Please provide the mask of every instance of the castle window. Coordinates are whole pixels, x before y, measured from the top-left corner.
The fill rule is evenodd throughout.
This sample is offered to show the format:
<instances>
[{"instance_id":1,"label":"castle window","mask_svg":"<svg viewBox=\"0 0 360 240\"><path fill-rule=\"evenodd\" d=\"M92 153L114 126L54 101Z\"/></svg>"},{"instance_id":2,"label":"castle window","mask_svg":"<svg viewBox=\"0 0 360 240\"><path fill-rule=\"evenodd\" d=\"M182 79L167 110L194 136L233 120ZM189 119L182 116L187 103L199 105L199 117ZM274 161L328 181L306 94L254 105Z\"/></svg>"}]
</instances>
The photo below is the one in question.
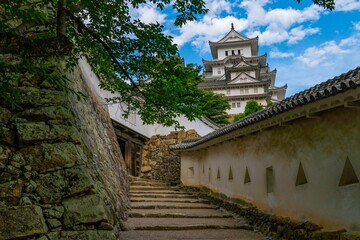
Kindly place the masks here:
<instances>
[{"instance_id":1,"label":"castle window","mask_svg":"<svg viewBox=\"0 0 360 240\"><path fill-rule=\"evenodd\" d=\"M221 68L218 68L217 71L218 74L221 74Z\"/></svg>"},{"instance_id":2,"label":"castle window","mask_svg":"<svg viewBox=\"0 0 360 240\"><path fill-rule=\"evenodd\" d=\"M241 50L238 50L238 55L242 55Z\"/></svg>"},{"instance_id":3,"label":"castle window","mask_svg":"<svg viewBox=\"0 0 360 240\"><path fill-rule=\"evenodd\" d=\"M235 50L232 50L232 55L235 55Z\"/></svg>"},{"instance_id":4,"label":"castle window","mask_svg":"<svg viewBox=\"0 0 360 240\"><path fill-rule=\"evenodd\" d=\"M245 93L249 93L249 89L247 87L245 90Z\"/></svg>"},{"instance_id":5,"label":"castle window","mask_svg":"<svg viewBox=\"0 0 360 240\"><path fill-rule=\"evenodd\" d=\"M258 88L256 86L254 89L254 93L258 93Z\"/></svg>"},{"instance_id":6,"label":"castle window","mask_svg":"<svg viewBox=\"0 0 360 240\"><path fill-rule=\"evenodd\" d=\"M232 102L232 108L235 108L236 106L235 102Z\"/></svg>"},{"instance_id":7,"label":"castle window","mask_svg":"<svg viewBox=\"0 0 360 240\"><path fill-rule=\"evenodd\" d=\"M240 102L237 102L237 108L240 108L241 106Z\"/></svg>"},{"instance_id":8,"label":"castle window","mask_svg":"<svg viewBox=\"0 0 360 240\"><path fill-rule=\"evenodd\" d=\"M240 94L244 94L244 89L240 89Z\"/></svg>"},{"instance_id":9,"label":"castle window","mask_svg":"<svg viewBox=\"0 0 360 240\"><path fill-rule=\"evenodd\" d=\"M226 89L226 94L229 95L231 94L231 92L229 88L227 91Z\"/></svg>"},{"instance_id":10,"label":"castle window","mask_svg":"<svg viewBox=\"0 0 360 240\"><path fill-rule=\"evenodd\" d=\"M228 51L225 51L225 56L228 56Z\"/></svg>"}]
</instances>

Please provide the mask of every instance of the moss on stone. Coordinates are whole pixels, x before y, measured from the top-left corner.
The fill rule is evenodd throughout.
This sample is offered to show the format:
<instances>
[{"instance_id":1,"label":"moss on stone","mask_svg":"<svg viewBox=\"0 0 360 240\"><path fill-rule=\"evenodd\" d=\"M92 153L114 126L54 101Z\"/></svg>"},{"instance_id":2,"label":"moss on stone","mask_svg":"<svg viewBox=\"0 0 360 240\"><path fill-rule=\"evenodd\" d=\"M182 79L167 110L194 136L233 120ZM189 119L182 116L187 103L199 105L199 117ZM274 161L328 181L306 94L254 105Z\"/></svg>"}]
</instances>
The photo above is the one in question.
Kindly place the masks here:
<instances>
[{"instance_id":1,"label":"moss on stone","mask_svg":"<svg viewBox=\"0 0 360 240\"><path fill-rule=\"evenodd\" d=\"M48 230L44 220L41 208L38 206L31 205L27 206L24 206L8 208L0 208L0 233L1 239L9 240L12 239L23 239L32 237L37 235L46 233Z\"/></svg>"},{"instance_id":2,"label":"moss on stone","mask_svg":"<svg viewBox=\"0 0 360 240\"><path fill-rule=\"evenodd\" d=\"M87 224L96 223L104 221L107 222L108 218L104 207L104 203L102 199L99 195L87 195L78 198L74 198L68 199L63 201L63 205L65 209L64 218L64 226L68 227L80 224Z\"/></svg>"}]
</instances>

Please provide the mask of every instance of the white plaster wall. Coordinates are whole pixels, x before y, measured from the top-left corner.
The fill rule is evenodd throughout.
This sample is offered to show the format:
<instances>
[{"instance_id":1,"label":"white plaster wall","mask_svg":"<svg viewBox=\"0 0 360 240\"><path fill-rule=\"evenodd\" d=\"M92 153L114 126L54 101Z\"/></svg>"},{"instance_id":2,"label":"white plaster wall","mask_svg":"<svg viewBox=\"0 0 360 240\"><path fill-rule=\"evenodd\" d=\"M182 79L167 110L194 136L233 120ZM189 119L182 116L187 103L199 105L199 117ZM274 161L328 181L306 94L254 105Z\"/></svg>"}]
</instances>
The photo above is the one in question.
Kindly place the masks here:
<instances>
[{"instance_id":1,"label":"white plaster wall","mask_svg":"<svg viewBox=\"0 0 360 240\"><path fill-rule=\"evenodd\" d=\"M238 50L241 50L242 55L246 57L250 57L251 55L251 48L250 43L248 46L234 47L219 47L218 50L218 59L220 60L226 58L225 51L228 51L228 56L230 56L232 52L232 50L235 50L235 55L238 55Z\"/></svg>"},{"instance_id":2,"label":"white plaster wall","mask_svg":"<svg viewBox=\"0 0 360 240\"><path fill-rule=\"evenodd\" d=\"M159 124L149 125L145 125L138 114L135 112L129 115L129 118L125 119L122 115L125 107L120 104L108 104L105 99L113 97L118 95L117 93L113 94L111 92L102 90L99 86L100 82L96 74L92 72L91 67L84 58L79 60L79 64L84 81L86 81L88 85L96 95L101 102L105 106L109 113L111 118L135 131L149 138L154 135L160 134L161 135L166 135L173 131L177 130L173 127L164 127ZM177 119L181 125L185 127L185 130L195 129L199 135L203 136L215 130L198 119L194 120L195 121L190 121L183 116L177 117Z\"/></svg>"},{"instance_id":3,"label":"white plaster wall","mask_svg":"<svg viewBox=\"0 0 360 240\"><path fill-rule=\"evenodd\" d=\"M211 76L221 76L225 74L225 71L223 66L214 66L212 67L212 71L213 75ZM218 69L220 72L221 73L218 73Z\"/></svg>"},{"instance_id":4,"label":"white plaster wall","mask_svg":"<svg viewBox=\"0 0 360 240\"><path fill-rule=\"evenodd\" d=\"M277 127L208 148L205 153L195 152L185 152L181 153L182 174L181 178L184 184L198 186L205 186L215 191L223 193L230 197L249 201L259 208L273 214L289 217L295 220L310 220L327 228L336 229L345 228L351 231L360 231L360 184L356 183L345 186L338 186L346 159L349 158L359 179L360 176L360 124L360 109L338 108L321 114L321 118L315 119L301 118L289 126ZM273 168L275 180L273 193L267 193L266 186L266 170L269 166ZM295 187L297 172L301 161L308 183ZM194 176L191 180L187 178L183 171L192 166L194 167ZM244 183L245 171L248 167L251 183ZM230 166L233 173L234 180L228 180ZM208 168L212 168L211 179L209 179ZM221 178L217 180L217 169L219 169ZM204 165L205 173L201 172Z\"/></svg>"}]
</instances>

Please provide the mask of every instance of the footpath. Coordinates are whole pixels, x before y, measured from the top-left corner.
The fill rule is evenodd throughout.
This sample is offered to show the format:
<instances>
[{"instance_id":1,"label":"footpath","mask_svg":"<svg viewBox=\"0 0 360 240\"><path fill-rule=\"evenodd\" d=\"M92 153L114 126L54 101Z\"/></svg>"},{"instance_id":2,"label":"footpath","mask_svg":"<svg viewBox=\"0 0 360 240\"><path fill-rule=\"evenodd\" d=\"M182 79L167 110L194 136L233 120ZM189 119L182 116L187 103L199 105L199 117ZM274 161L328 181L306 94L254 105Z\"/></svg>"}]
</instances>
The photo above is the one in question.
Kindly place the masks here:
<instances>
[{"instance_id":1,"label":"footpath","mask_svg":"<svg viewBox=\"0 0 360 240\"><path fill-rule=\"evenodd\" d=\"M235 218L230 214L207 201L199 198L194 194L184 192L163 182L138 178L133 178L130 189L131 203L132 210L128 219L125 223L125 231L121 232L120 239L127 240L159 240L202 239L213 240L217 239L226 240L263 240L267 238L253 231L251 226L246 223L245 219L239 218Z\"/></svg>"}]
</instances>

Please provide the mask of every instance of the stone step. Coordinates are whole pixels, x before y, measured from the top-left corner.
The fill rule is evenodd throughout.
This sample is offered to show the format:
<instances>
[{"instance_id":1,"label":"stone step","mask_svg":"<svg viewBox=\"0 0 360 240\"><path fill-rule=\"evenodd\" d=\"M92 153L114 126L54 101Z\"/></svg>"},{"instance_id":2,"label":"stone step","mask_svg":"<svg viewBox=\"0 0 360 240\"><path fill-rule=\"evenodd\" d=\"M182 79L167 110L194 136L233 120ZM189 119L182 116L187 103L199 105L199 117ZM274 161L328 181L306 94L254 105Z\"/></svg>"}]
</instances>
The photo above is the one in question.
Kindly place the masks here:
<instances>
[{"instance_id":1,"label":"stone step","mask_svg":"<svg viewBox=\"0 0 360 240\"><path fill-rule=\"evenodd\" d=\"M241 222L237 222L231 218L129 218L125 223L125 230L184 230L207 229L242 229L253 230L253 228L247 224L244 220Z\"/></svg>"},{"instance_id":2,"label":"stone step","mask_svg":"<svg viewBox=\"0 0 360 240\"><path fill-rule=\"evenodd\" d=\"M171 185L167 183L163 182L153 182L137 181L133 181L135 182L131 182L131 186L155 186L166 187L170 187Z\"/></svg>"},{"instance_id":3,"label":"stone step","mask_svg":"<svg viewBox=\"0 0 360 240\"><path fill-rule=\"evenodd\" d=\"M232 215L223 211L215 209L133 209L130 214L130 217L150 217L155 218L159 217L166 218L232 218Z\"/></svg>"},{"instance_id":4,"label":"stone step","mask_svg":"<svg viewBox=\"0 0 360 240\"><path fill-rule=\"evenodd\" d=\"M134 180L129 180L131 181L131 185L134 186L169 186L167 187L171 186L170 183L165 182L161 181L154 180L138 179L132 179Z\"/></svg>"},{"instance_id":5,"label":"stone step","mask_svg":"<svg viewBox=\"0 0 360 240\"><path fill-rule=\"evenodd\" d=\"M150 190L146 191L142 190L136 190L132 189L132 191L130 188L130 193L133 194L183 194L181 195L186 194L186 193L178 191L172 190Z\"/></svg>"},{"instance_id":6,"label":"stone step","mask_svg":"<svg viewBox=\"0 0 360 240\"><path fill-rule=\"evenodd\" d=\"M167 202L132 202L131 205L132 209L166 209L171 208L190 209L217 209L218 207L211 205L203 203L187 203Z\"/></svg>"},{"instance_id":7,"label":"stone step","mask_svg":"<svg viewBox=\"0 0 360 240\"><path fill-rule=\"evenodd\" d=\"M132 198L142 197L145 198L160 198L158 199L167 198L190 198L197 199L198 197L193 195L177 193L175 194L165 194L149 193L131 193L130 196Z\"/></svg>"},{"instance_id":8,"label":"stone step","mask_svg":"<svg viewBox=\"0 0 360 240\"><path fill-rule=\"evenodd\" d=\"M120 239L133 240L168 240L173 239L179 240L183 239L192 240L214 240L218 239L225 240L264 240L267 238L260 234L250 231L239 229L208 229L204 230L202 229L200 230L188 230L166 231L144 231L140 230L134 231L124 231L120 232Z\"/></svg>"},{"instance_id":9,"label":"stone step","mask_svg":"<svg viewBox=\"0 0 360 240\"><path fill-rule=\"evenodd\" d=\"M179 189L177 187L161 186L132 186L134 185L130 186L130 190L134 190L149 191L166 190L173 190L175 191Z\"/></svg>"},{"instance_id":10,"label":"stone step","mask_svg":"<svg viewBox=\"0 0 360 240\"><path fill-rule=\"evenodd\" d=\"M132 197L131 200L131 202L169 202L188 203L209 203L207 204L211 203L207 200L192 198L160 198L162 199L157 198L139 197Z\"/></svg>"}]
</instances>

